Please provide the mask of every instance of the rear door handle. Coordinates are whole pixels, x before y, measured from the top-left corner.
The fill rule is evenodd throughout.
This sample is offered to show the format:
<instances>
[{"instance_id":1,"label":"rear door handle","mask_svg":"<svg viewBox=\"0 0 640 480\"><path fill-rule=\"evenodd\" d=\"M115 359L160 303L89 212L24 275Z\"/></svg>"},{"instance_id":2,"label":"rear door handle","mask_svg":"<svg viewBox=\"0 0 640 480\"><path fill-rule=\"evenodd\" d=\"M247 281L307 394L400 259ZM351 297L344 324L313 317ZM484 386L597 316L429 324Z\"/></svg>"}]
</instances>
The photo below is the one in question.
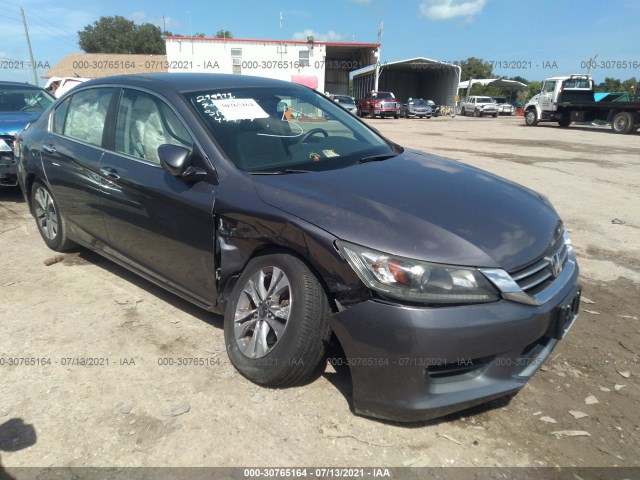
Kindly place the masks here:
<instances>
[{"instance_id":1,"label":"rear door handle","mask_svg":"<svg viewBox=\"0 0 640 480\"><path fill-rule=\"evenodd\" d=\"M42 145L42 149L47 153L51 154L55 154L56 153L56 149L54 145L50 144L48 145Z\"/></svg>"},{"instance_id":2,"label":"rear door handle","mask_svg":"<svg viewBox=\"0 0 640 480\"><path fill-rule=\"evenodd\" d=\"M101 173L111 179L119 179L120 177L118 174L117 170L114 169L110 167L101 167L100 170Z\"/></svg>"}]
</instances>

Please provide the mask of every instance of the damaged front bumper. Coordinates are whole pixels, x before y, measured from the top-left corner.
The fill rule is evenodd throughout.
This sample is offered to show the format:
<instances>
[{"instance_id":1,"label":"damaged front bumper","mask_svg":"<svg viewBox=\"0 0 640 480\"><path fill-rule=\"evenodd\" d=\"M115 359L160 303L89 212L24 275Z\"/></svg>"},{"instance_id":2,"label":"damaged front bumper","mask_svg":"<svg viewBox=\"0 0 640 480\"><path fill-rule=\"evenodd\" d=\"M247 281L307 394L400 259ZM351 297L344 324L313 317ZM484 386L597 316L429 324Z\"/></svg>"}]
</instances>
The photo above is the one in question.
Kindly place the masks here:
<instances>
[{"instance_id":1,"label":"damaged front bumper","mask_svg":"<svg viewBox=\"0 0 640 480\"><path fill-rule=\"evenodd\" d=\"M567 308L573 307L571 322L576 318L580 289L576 284L578 273L577 267L570 280L545 305L533 306L506 300L487 304L435 308L402 306L369 299L331 316L331 325L342 346L351 372L355 413L395 421L420 421L435 418L517 392L523 387L547 358L567 328L557 328Z\"/></svg>"}]
</instances>

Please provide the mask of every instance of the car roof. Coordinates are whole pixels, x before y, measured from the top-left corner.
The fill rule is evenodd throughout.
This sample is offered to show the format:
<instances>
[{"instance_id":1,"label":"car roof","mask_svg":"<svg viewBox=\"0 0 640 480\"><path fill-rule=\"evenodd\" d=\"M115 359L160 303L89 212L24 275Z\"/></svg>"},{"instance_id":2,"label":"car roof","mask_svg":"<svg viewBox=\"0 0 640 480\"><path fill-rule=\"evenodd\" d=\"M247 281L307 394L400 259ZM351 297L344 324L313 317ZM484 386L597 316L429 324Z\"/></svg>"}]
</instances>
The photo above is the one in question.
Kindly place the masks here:
<instances>
[{"instance_id":1,"label":"car roof","mask_svg":"<svg viewBox=\"0 0 640 480\"><path fill-rule=\"evenodd\" d=\"M82 84L86 88L92 85L119 84L160 89L167 89L182 93L212 89L236 88L241 87L273 87L294 86L304 88L303 86L284 81L252 76L228 74L200 73L157 73L153 74L138 74L114 76L91 80Z\"/></svg>"},{"instance_id":2,"label":"car roof","mask_svg":"<svg viewBox=\"0 0 640 480\"><path fill-rule=\"evenodd\" d=\"M12 89L28 89L41 90L41 88L37 86L24 82L0 81L0 88L9 90Z\"/></svg>"}]
</instances>

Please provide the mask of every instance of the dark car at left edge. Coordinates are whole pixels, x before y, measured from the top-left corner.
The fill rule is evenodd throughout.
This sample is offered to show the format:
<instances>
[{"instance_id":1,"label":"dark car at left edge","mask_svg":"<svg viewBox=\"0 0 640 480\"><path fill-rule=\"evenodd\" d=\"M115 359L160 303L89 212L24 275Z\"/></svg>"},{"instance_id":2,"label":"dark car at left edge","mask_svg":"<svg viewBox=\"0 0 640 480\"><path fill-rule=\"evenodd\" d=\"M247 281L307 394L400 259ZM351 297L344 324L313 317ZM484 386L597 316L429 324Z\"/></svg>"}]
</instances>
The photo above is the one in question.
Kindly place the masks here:
<instances>
[{"instance_id":1,"label":"dark car at left edge","mask_svg":"<svg viewBox=\"0 0 640 480\"><path fill-rule=\"evenodd\" d=\"M51 95L41 88L25 83L0 81L0 187L14 186L18 184L15 158L13 151L15 136L31 122L35 121L55 100Z\"/></svg>"},{"instance_id":2,"label":"dark car at left edge","mask_svg":"<svg viewBox=\"0 0 640 480\"><path fill-rule=\"evenodd\" d=\"M576 321L580 300L579 270L567 228L545 196L467 164L399 146L315 90L288 82L240 75L167 73L163 74L117 76L85 82L64 95L18 136L18 177L24 195L45 244L59 252L79 245L94 251L203 308L224 315L224 340L230 361L240 373L258 385L286 388L306 382L321 372L333 345L351 372L353 410L358 414L399 421L415 421L438 417L520 391Z\"/></svg>"}]
</instances>

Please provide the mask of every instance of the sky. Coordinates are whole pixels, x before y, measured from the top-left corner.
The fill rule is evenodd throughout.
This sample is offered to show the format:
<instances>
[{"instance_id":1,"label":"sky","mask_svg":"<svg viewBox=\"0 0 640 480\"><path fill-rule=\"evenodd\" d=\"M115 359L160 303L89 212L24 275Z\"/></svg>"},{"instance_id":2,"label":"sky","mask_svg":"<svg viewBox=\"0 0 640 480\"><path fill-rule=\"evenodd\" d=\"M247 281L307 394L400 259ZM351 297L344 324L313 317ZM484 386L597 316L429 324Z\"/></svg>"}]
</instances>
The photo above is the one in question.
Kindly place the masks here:
<instances>
[{"instance_id":1,"label":"sky","mask_svg":"<svg viewBox=\"0 0 640 480\"><path fill-rule=\"evenodd\" d=\"M236 0L231 2L218 0L177 2L173 0L93 0L89 2L74 0L1 0L0 6L0 80L33 81L28 64L29 56L20 11L23 6L28 25L35 62L39 66L38 75L70 53L79 52L77 32L103 16L121 15L138 23L150 22L182 35L200 32L212 36L220 29L230 30L235 38L272 39L304 39L312 33L316 40L339 41L377 42L379 25L383 21L381 60L388 62L418 57L454 62L473 56L493 63L495 75L540 80L550 76L586 72L590 60L596 58L591 72L597 84L607 76L625 80L633 76L640 79L640 0L444 0Z\"/></svg>"}]
</instances>

